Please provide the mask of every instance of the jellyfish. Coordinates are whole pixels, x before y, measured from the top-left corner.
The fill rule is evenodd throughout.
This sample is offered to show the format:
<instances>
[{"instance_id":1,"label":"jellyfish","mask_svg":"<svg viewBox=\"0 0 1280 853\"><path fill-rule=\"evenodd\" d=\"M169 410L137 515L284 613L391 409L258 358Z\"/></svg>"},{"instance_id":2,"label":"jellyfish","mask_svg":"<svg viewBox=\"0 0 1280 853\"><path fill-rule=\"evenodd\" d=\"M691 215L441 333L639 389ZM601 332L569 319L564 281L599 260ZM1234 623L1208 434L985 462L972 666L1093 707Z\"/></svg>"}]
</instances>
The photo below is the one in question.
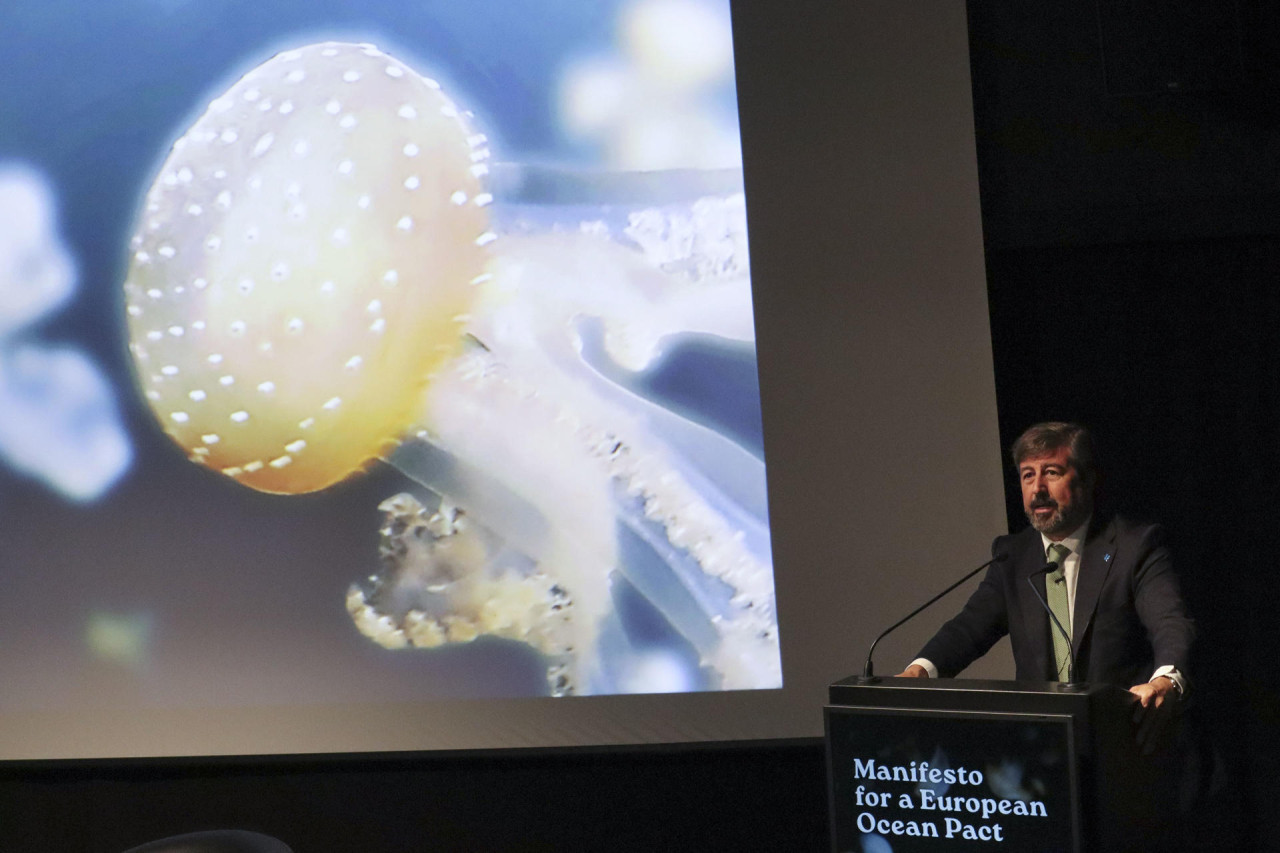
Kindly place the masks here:
<instances>
[{"instance_id":1,"label":"jellyfish","mask_svg":"<svg viewBox=\"0 0 1280 853\"><path fill-rule=\"evenodd\" d=\"M494 214L488 137L439 84L371 45L327 42L280 53L239 79L174 144L140 210L124 286L130 350L140 388L163 429L195 463L258 491L286 495L325 490L384 461L407 475L416 488L383 500L378 572L351 585L344 603L358 631L388 649L433 648L490 634L527 643L545 655L551 694L688 689L678 678L638 683L603 675L620 586L634 588L696 651L699 669L720 689L769 688L782 684L761 461L715 430L648 399L618 377L642 375L675 336L695 334L751 339L750 299L745 275L696 286L649 263L635 247L587 233L504 233ZM649 659L637 671L662 671L662 661ZM713 212L735 202L708 200Z\"/></svg>"},{"instance_id":2,"label":"jellyfish","mask_svg":"<svg viewBox=\"0 0 1280 853\"><path fill-rule=\"evenodd\" d=\"M19 472L39 480L71 501L88 502L99 498L121 478L132 462L132 449L119 414L110 380L89 356L73 346L48 344L35 340L34 327L72 298L78 280L73 257L58 235L55 196L46 178L25 164L0 162L0 460Z\"/></svg>"}]
</instances>

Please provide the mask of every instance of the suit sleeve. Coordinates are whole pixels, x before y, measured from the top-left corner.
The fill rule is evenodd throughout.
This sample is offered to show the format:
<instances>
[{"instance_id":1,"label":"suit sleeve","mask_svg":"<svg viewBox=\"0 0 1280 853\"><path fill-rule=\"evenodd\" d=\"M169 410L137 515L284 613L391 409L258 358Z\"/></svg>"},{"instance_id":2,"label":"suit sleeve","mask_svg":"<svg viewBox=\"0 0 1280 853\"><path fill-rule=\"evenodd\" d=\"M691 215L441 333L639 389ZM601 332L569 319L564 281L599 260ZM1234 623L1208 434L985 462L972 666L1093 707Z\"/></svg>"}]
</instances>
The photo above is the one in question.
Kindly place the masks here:
<instances>
[{"instance_id":1,"label":"suit sleeve","mask_svg":"<svg viewBox=\"0 0 1280 853\"><path fill-rule=\"evenodd\" d=\"M1144 532L1140 547L1143 557L1135 569L1132 577L1134 605L1151 647L1155 667L1173 666L1182 674L1187 674L1191 649L1196 636L1196 628L1186 609L1177 575L1173 568L1168 548L1164 545L1164 529L1155 525Z\"/></svg>"},{"instance_id":2,"label":"suit sleeve","mask_svg":"<svg viewBox=\"0 0 1280 853\"><path fill-rule=\"evenodd\" d=\"M927 659L935 665L940 677L953 678L983 655L998 641L1008 633L1008 608L1005 596L1004 574L1010 570L1008 560L991 565L982 582L970 597L961 612L942 626L916 657Z\"/></svg>"}]
</instances>

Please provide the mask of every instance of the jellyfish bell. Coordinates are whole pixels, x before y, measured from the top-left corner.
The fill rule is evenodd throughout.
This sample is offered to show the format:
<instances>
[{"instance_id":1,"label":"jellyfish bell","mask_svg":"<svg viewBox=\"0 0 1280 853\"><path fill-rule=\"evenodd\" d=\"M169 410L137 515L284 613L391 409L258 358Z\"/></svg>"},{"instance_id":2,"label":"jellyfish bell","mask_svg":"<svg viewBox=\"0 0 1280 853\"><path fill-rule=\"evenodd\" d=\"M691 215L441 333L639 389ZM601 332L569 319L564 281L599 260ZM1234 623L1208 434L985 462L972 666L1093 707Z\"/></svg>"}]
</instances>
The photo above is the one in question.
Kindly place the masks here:
<instances>
[{"instance_id":1,"label":"jellyfish bell","mask_svg":"<svg viewBox=\"0 0 1280 853\"><path fill-rule=\"evenodd\" d=\"M436 83L369 45L325 43L281 53L248 73L217 99L174 145L148 194L137 225L125 287L131 352L146 398L166 432L196 461L263 492L300 493L323 489L361 468L388 448L419 418L423 389L439 366L457 351L477 280L484 276L490 232L483 181L487 145Z\"/></svg>"}]
</instances>

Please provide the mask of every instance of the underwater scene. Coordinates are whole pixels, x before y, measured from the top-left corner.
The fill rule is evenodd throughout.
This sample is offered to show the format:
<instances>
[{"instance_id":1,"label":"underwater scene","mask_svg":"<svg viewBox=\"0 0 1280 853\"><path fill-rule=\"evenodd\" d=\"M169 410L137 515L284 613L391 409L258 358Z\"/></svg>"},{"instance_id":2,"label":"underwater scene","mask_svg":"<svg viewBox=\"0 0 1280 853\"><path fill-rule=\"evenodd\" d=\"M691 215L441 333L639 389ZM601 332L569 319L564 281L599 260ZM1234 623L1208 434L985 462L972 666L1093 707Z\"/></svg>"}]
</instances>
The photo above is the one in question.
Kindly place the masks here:
<instances>
[{"instance_id":1,"label":"underwater scene","mask_svg":"<svg viewBox=\"0 0 1280 853\"><path fill-rule=\"evenodd\" d=\"M766 689L782 687L728 0L420 0L53 1L0 7L6 73L0 79L0 679L0 709L219 706Z\"/></svg>"}]
</instances>

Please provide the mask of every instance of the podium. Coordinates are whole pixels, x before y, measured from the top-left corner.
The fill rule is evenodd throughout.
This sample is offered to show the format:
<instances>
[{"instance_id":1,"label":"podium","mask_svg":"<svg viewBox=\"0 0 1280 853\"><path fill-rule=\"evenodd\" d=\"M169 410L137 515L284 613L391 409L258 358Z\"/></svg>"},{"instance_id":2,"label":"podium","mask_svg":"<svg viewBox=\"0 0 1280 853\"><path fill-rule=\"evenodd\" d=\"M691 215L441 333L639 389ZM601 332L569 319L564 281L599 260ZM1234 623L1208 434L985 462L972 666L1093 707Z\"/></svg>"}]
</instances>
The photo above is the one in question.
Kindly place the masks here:
<instances>
[{"instance_id":1,"label":"podium","mask_svg":"<svg viewBox=\"0 0 1280 853\"><path fill-rule=\"evenodd\" d=\"M941 679L886 678L868 685L853 677L831 684L825 718L832 851L1025 851L1074 853L1153 849L1170 819L1166 755L1140 756L1134 736L1134 696L1110 685L1082 685L1073 691L1055 683Z\"/></svg>"}]
</instances>

